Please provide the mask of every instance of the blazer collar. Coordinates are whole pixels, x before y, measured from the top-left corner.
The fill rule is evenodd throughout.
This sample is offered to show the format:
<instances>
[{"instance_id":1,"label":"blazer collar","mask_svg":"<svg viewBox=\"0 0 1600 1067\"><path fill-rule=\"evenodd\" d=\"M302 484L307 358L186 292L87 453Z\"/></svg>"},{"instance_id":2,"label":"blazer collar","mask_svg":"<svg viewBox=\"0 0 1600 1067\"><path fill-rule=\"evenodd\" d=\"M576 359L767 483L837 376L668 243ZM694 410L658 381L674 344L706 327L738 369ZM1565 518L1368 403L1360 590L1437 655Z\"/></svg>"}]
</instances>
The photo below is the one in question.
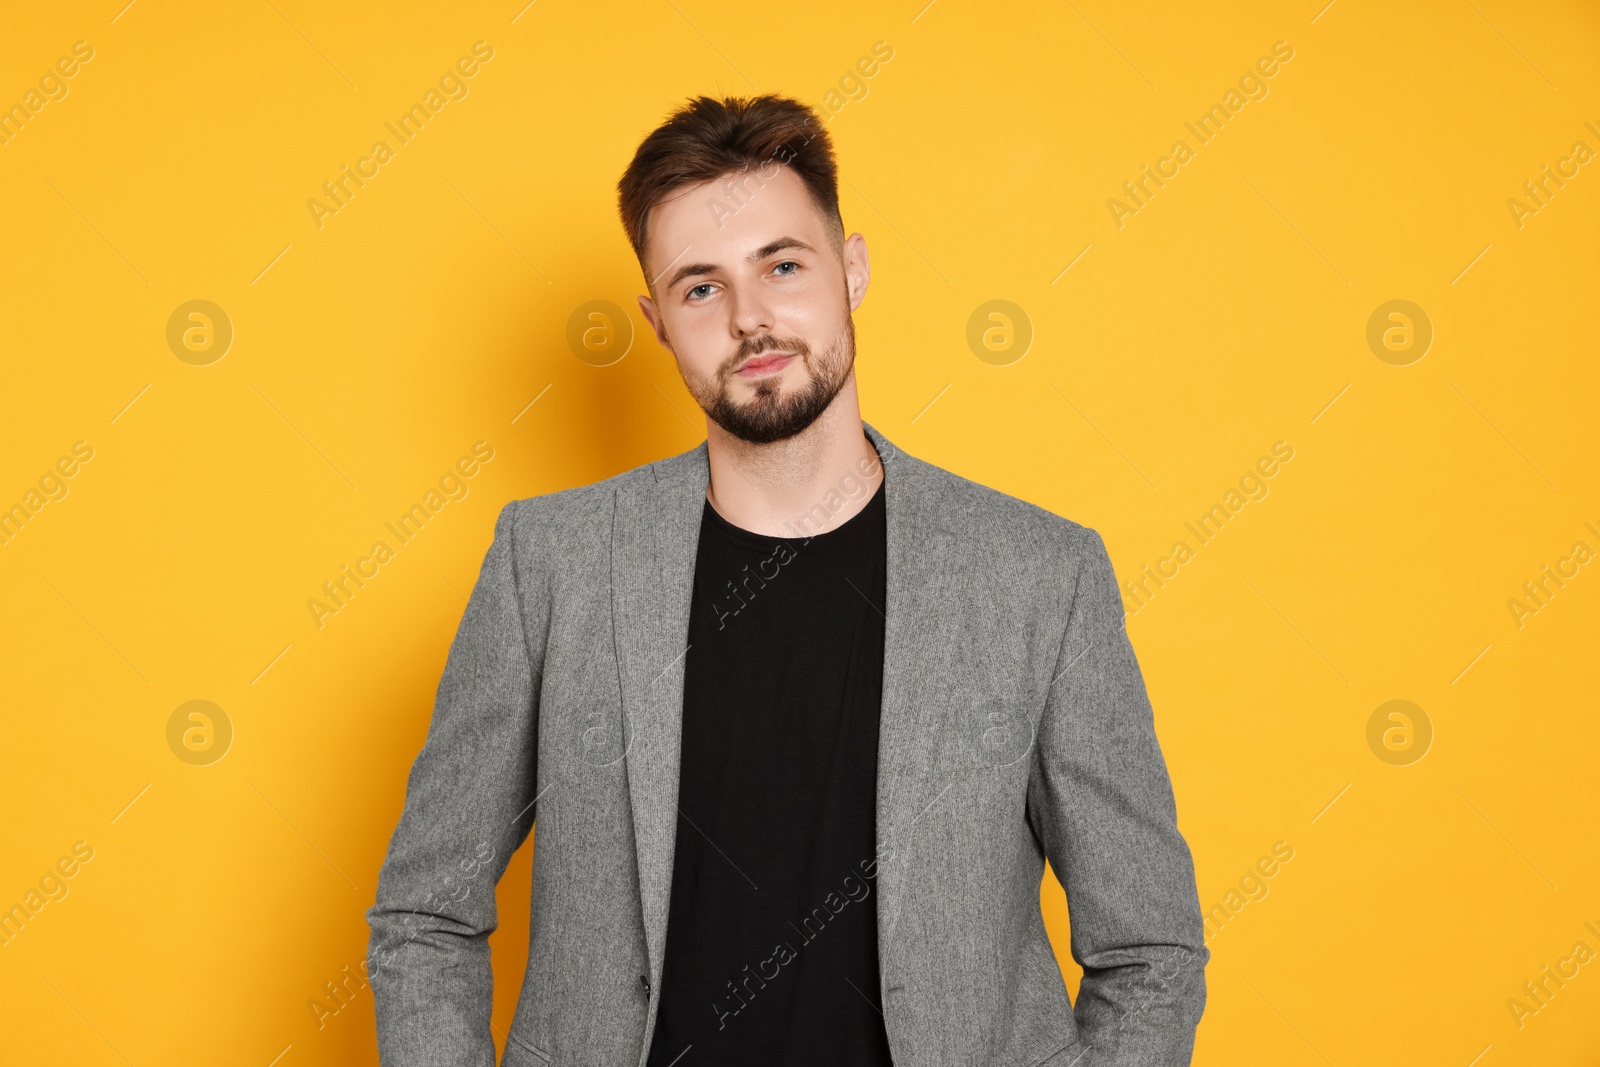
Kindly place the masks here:
<instances>
[{"instance_id":1,"label":"blazer collar","mask_svg":"<svg viewBox=\"0 0 1600 1067\"><path fill-rule=\"evenodd\" d=\"M626 773L632 811L641 904L652 980L659 989L679 813L677 804L686 641L699 531L709 478L708 445L703 441L694 449L640 468L638 476L618 480L612 533L611 576L614 635L620 672ZM914 824L943 794L931 776L933 723L928 716L940 650L909 624L938 616L942 547L953 535L940 523L935 480L940 470L902 451L865 421L862 426L883 462L886 517L886 624L876 800L879 953L888 945L904 890L907 853Z\"/></svg>"}]
</instances>

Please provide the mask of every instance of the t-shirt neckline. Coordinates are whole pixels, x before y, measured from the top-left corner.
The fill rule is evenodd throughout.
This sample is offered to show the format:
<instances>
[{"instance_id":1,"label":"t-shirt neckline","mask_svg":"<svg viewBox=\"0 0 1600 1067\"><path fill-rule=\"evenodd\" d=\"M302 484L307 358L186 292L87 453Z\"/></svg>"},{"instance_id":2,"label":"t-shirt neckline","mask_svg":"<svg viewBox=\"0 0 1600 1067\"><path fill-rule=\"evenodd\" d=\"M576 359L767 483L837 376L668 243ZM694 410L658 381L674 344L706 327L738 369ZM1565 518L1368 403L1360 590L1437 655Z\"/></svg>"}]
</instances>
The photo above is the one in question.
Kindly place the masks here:
<instances>
[{"instance_id":1,"label":"t-shirt neckline","mask_svg":"<svg viewBox=\"0 0 1600 1067\"><path fill-rule=\"evenodd\" d=\"M725 539L745 548L769 551L774 545L782 544L797 550L814 551L853 541L861 532L876 524L872 521L881 515L884 505L886 477L881 479L872 496L862 508L839 526L822 533L805 536L787 536L760 534L735 525L717 512L708 499L703 502L703 526L707 526Z\"/></svg>"}]
</instances>

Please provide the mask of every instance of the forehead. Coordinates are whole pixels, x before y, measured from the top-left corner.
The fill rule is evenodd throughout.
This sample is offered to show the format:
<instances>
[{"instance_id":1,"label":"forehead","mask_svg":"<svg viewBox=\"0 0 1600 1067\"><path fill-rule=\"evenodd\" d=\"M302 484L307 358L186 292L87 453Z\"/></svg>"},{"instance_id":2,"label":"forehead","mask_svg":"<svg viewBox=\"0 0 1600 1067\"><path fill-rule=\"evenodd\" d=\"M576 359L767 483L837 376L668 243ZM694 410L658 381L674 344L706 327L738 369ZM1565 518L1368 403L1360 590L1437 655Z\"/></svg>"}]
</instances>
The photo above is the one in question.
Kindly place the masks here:
<instances>
[{"instance_id":1,"label":"forehead","mask_svg":"<svg viewBox=\"0 0 1600 1067\"><path fill-rule=\"evenodd\" d=\"M791 168L773 163L764 168L742 173L732 173L676 191L652 207L647 220L647 254L653 273L662 271L672 262L711 261L738 258L780 236L799 236L818 248L826 233L821 213L802 179Z\"/></svg>"}]
</instances>

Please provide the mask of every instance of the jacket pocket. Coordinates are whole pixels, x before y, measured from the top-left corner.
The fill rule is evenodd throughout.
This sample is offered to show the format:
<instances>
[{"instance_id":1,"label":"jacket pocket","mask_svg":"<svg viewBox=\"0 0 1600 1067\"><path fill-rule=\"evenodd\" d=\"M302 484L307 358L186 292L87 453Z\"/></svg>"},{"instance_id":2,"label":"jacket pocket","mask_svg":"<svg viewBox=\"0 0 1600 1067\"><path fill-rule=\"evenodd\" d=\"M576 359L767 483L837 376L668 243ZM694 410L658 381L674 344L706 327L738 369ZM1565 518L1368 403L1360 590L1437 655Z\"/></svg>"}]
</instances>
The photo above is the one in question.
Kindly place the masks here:
<instances>
[{"instance_id":1,"label":"jacket pocket","mask_svg":"<svg viewBox=\"0 0 1600 1067\"><path fill-rule=\"evenodd\" d=\"M551 1062L551 1054L520 1039L514 1029L509 1032L501 1067L537 1067Z\"/></svg>"},{"instance_id":2,"label":"jacket pocket","mask_svg":"<svg viewBox=\"0 0 1600 1067\"><path fill-rule=\"evenodd\" d=\"M1059 1048L1028 1064L1023 1067L1071 1067L1080 1060L1087 1050L1081 1044L1078 1037L1075 1035Z\"/></svg>"}]
</instances>

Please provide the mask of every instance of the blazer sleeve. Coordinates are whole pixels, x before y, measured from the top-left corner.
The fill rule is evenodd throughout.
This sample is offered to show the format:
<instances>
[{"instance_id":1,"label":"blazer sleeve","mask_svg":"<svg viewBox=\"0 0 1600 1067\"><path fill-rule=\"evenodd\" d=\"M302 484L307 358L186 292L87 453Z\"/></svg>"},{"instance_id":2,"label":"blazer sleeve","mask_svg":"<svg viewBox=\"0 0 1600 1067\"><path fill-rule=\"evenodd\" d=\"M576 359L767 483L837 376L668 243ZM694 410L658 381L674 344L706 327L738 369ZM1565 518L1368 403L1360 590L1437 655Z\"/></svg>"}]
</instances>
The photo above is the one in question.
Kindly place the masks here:
<instances>
[{"instance_id":1,"label":"blazer sleeve","mask_svg":"<svg viewBox=\"0 0 1600 1067\"><path fill-rule=\"evenodd\" d=\"M1122 600L1103 540L1095 530L1082 527L1076 582L1064 635L1039 728L1027 804L1030 820L1068 896L1072 956L1084 970L1074 1016L1086 1054L1077 1067L1178 1067L1191 1063L1195 1033L1206 999L1204 968L1208 960L1191 852L1176 825L1175 801L1142 675L1126 631Z\"/></svg>"},{"instance_id":2,"label":"blazer sleeve","mask_svg":"<svg viewBox=\"0 0 1600 1067\"><path fill-rule=\"evenodd\" d=\"M450 648L438 688L426 741L410 769L402 813L380 871L374 904L365 914L371 929L367 961L368 979L374 994L380 1062L387 1067L495 1067L495 1050L490 1027L493 982L488 936L497 926L495 888L511 857L533 827L539 680L549 590L542 576L523 572L530 565L520 540L530 535L521 512L531 501L512 501L502 508L478 578Z\"/></svg>"}]
</instances>

